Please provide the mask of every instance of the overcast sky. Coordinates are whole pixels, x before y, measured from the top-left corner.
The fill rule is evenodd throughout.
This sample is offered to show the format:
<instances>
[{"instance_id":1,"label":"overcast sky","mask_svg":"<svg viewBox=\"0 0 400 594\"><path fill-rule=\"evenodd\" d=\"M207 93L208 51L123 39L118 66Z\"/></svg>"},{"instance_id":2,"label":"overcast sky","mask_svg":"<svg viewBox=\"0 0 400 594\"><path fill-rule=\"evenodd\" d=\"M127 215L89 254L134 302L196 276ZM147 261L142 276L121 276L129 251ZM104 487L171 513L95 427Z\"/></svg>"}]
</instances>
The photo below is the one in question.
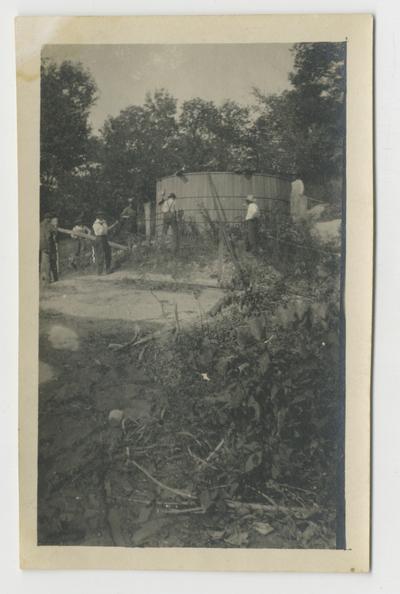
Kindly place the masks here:
<instances>
[{"instance_id":1,"label":"overcast sky","mask_svg":"<svg viewBox=\"0 0 400 594\"><path fill-rule=\"evenodd\" d=\"M98 86L99 98L91 113L91 123L95 133L109 115L117 115L121 110L129 105L143 103L146 92L161 88L165 88L181 102L192 97L200 97L220 103L226 99L232 99L244 104L252 103L251 88L255 86L268 93L278 93L289 87L288 75L292 68L293 60L289 44L248 44L154 45L48 45L43 48L42 55L60 62L64 60L79 61L90 70Z\"/></svg>"}]
</instances>

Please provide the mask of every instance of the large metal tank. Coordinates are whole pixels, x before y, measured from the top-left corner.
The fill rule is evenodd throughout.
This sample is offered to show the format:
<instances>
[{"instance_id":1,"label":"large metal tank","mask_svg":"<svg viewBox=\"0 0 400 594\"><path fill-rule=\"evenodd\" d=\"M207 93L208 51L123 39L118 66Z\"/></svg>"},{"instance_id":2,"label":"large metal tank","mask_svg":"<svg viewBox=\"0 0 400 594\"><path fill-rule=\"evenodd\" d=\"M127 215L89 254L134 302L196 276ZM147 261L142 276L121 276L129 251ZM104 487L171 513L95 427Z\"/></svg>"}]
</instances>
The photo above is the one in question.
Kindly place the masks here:
<instances>
[{"instance_id":1,"label":"large metal tank","mask_svg":"<svg viewBox=\"0 0 400 594\"><path fill-rule=\"evenodd\" d=\"M185 221L191 221L200 226L204 224L207 217L216 220L217 214L213 197L213 190L215 189L225 213L226 220L231 223L237 223L243 221L246 213L245 198L251 193L262 211L289 213L290 207L291 182L287 179L272 175L264 174L245 175L226 172L198 172L165 177L157 182L157 190L156 229L157 235L162 224L162 217L158 203L164 190L166 198L172 191L176 196L176 207Z\"/></svg>"}]
</instances>

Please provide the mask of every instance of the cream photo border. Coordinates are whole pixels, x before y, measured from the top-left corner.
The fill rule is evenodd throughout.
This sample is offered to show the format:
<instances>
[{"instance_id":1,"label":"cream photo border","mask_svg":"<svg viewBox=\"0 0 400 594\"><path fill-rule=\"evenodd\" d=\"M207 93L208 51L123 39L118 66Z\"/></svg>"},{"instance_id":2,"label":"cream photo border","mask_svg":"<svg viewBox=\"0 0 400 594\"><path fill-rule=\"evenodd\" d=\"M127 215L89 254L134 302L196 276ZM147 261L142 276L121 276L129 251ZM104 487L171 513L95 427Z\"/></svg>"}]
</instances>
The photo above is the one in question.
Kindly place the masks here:
<instances>
[{"instance_id":1,"label":"cream photo border","mask_svg":"<svg viewBox=\"0 0 400 594\"><path fill-rule=\"evenodd\" d=\"M367 14L283 15L75 17L17 17L16 24L19 185L20 287L19 385L20 561L22 568L55 569L143 569L253 571L308 571L329 572L368 571L370 546L370 397L373 273L373 18ZM42 46L46 44L114 44L287 43L347 41L347 181L345 307L346 325L346 402L345 453L346 550L158 548L82 547L74 546L36 546L37 483L39 279L38 271L39 215L39 150L40 58Z\"/></svg>"}]
</instances>

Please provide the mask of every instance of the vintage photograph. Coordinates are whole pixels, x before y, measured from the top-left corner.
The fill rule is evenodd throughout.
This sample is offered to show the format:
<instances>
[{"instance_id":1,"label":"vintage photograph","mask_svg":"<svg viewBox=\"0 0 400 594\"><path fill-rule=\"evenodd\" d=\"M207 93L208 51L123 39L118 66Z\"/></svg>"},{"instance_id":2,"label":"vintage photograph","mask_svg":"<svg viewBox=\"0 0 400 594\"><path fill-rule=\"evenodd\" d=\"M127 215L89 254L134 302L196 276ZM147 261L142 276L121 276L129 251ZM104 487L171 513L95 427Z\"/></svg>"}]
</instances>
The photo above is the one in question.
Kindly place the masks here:
<instances>
[{"instance_id":1,"label":"vintage photograph","mask_svg":"<svg viewBox=\"0 0 400 594\"><path fill-rule=\"evenodd\" d=\"M308 42L289 44L130 44L44 45L41 52L40 91L40 247L37 257L40 282L37 525L37 544L95 547L186 547L272 549L345 549L345 323L344 306L346 182L346 42Z\"/></svg>"}]
</instances>

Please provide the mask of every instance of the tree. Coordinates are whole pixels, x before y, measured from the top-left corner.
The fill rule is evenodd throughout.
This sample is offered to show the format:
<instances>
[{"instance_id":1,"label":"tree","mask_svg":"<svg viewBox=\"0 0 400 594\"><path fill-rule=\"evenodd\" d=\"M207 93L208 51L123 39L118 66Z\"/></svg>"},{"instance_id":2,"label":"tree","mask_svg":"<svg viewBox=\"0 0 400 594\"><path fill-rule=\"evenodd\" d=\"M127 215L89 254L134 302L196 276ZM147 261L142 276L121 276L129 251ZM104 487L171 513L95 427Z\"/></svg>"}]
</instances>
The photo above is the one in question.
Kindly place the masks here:
<instances>
[{"instance_id":1,"label":"tree","mask_svg":"<svg viewBox=\"0 0 400 594\"><path fill-rule=\"evenodd\" d=\"M156 179L173 172L180 166L180 159L178 155L178 133L176 119L176 100L165 90L161 89L147 95L143 106L134 105L125 109L116 117L107 118L101 133L104 144L103 165L105 182L112 190L106 199L106 206L114 210L119 208L128 197L134 196L138 203L149 200L154 196Z\"/></svg>"},{"instance_id":2,"label":"tree","mask_svg":"<svg viewBox=\"0 0 400 594\"><path fill-rule=\"evenodd\" d=\"M87 148L84 161L81 165L77 166L71 171L65 172L59 176L57 189L52 192L50 208L55 210L64 226L71 227L78 216L82 216L87 224L94 219L96 211L103 202L103 197L109 189L105 186L102 163L104 150L102 141L97 137L93 136L88 139Z\"/></svg>"},{"instance_id":3,"label":"tree","mask_svg":"<svg viewBox=\"0 0 400 594\"><path fill-rule=\"evenodd\" d=\"M197 97L183 102L181 113L179 119L179 128L181 153L184 166L188 171L198 171L205 167L218 168L219 164L217 161L215 151L215 145L217 137L218 111L214 103Z\"/></svg>"},{"instance_id":4,"label":"tree","mask_svg":"<svg viewBox=\"0 0 400 594\"><path fill-rule=\"evenodd\" d=\"M211 101L207 101L200 98L193 98L183 103L182 110L179 120L179 127L182 158L187 170L195 171L206 169L223 171L228 170L244 169L249 166L249 155L251 151L249 139L249 109L231 100L225 101L219 108Z\"/></svg>"},{"instance_id":5,"label":"tree","mask_svg":"<svg viewBox=\"0 0 400 594\"><path fill-rule=\"evenodd\" d=\"M218 115L216 139L216 157L221 166L221 170L225 171L251 172L255 166L253 159L252 140L249 134L250 130L250 113L248 108L240 105L236 101L229 100L224 102L218 110Z\"/></svg>"},{"instance_id":6,"label":"tree","mask_svg":"<svg viewBox=\"0 0 400 594\"><path fill-rule=\"evenodd\" d=\"M256 89L255 94L258 104L258 115L254 126L256 150L259 162L270 162L273 170L288 172L300 176L308 185L327 190L332 182L342 179L344 174L343 168L345 144L345 43L308 43L295 45L293 51L295 56L293 72L288 76L293 88L278 95L265 95Z\"/></svg>"},{"instance_id":7,"label":"tree","mask_svg":"<svg viewBox=\"0 0 400 594\"><path fill-rule=\"evenodd\" d=\"M54 62L49 60L43 60L41 67L41 114L40 139L41 153L40 172L42 189L48 192L55 190L58 186L60 178L85 163L91 129L88 121L90 109L96 101L97 87L89 72L83 68L81 64L65 61L58 65Z\"/></svg>"}]
</instances>

